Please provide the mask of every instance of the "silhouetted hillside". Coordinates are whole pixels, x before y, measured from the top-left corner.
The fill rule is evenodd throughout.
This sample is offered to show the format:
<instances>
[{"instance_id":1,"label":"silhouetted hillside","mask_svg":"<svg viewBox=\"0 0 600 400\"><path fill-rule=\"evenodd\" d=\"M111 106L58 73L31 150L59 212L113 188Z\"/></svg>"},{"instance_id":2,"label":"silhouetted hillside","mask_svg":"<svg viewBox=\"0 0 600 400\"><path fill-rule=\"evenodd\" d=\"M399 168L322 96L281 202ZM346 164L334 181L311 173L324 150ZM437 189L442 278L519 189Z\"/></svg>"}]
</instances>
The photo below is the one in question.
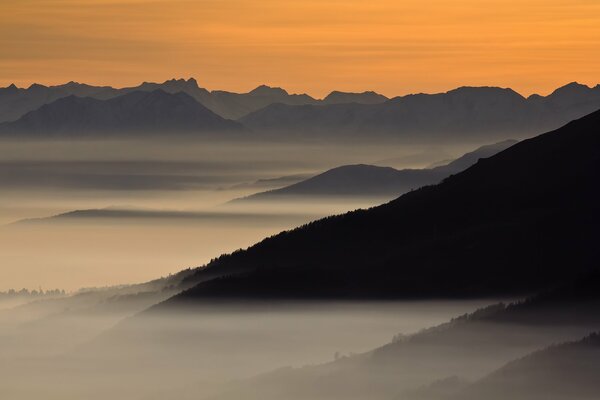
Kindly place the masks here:
<instances>
[{"instance_id":1,"label":"silhouetted hillside","mask_svg":"<svg viewBox=\"0 0 600 400\"><path fill-rule=\"evenodd\" d=\"M465 171L450 177L440 184L413 191L388 204L321 220L265 240L247 250L220 257L198 273L208 277L219 276L224 278L205 283L172 299L171 303L203 297L338 297L371 298L429 296L475 296L533 291L594 266L598 260L597 238L600 166L600 112L596 112L552 132L521 142L494 156L480 161Z\"/></svg>"},{"instance_id":2,"label":"silhouetted hillside","mask_svg":"<svg viewBox=\"0 0 600 400\"><path fill-rule=\"evenodd\" d=\"M170 94L160 90L149 92L137 91L107 100L99 100L87 97L83 98L72 95L55 101L27 114L15 121L0 124L0 131L6 135L23 135L36 137L59 136L63 135L83 137L97 133L114 134L125 134L160 133L164 134L210 132L241 131L242 127L236 122L223 119L184 93Z\"/></svg>"},{"instance_id":3,"label":"silhouetted hillside","mask_svg":"<svg viewBox=\"0 0 600 400\"><path fill-rule=\"evenodd\" d=\"M600 368L600 336L597 332L581 340L553 346L509 363L505 366L450 398L501 400L499 399L546 400L597 399L600 392L600 380L597 375Z\"/></svg>"},{"instance_id":4,"label":"silhouetted hillside","mask_svg":"<svg viewBox=\"0 0 600 400\"><path fill-rule=\"evenodd\" d=\"M559 126L573 119L581 117L600 108L600 85L593 88L572 83L545 97L539 96L523 97L512 90L492 87L463 87L441 94L419 94L397 97L380 104L346 104L293 106L280 104L274 104L241 118L242 123L255 130L276 132L291 131L303 135L317 135L353 137L380 135L398 138L414 138L416 134L420 139L475 138L527 137Z\"/></svg>"},{"instance_id":5,"label":"silhouetted hillside","mask_svg":"<svg viewBox=\"0 0 600 400\"><path fill-rule=\"evenodd\" d=\"M507 306L499 303L453 319L449 322L408 335L397 335L391 342L366 353L342 357L330 363L299 368L284 368L235 385L216 399L234 399L243 393L246 399L276 398L295 399L402 399L413 400L484 399L489 397L483 396L465 397L471 390L470 382L487 380L486 376L507 363L558 342L577 339L600 327L600 274L593 272L549 291L557 301L549 305L545 295L536 295L523 302L517 302ZM565 293L579 290L595 295L574 297ZM568 361L585 366L586 357ZM568 368L563 368L564 377L568 375ZM531 319L522 319L524 311Z\"/></svg>"},{"instance_id":6,"label":"silhouetted hillside","mask_svg":"<svg viewBox=\"0 0 600 400\"><path fill-rule=\"evenodd\" d=\"M413 334L396 336L391 342L366 353L345 357L322 365L282 369L241 383L217 399L234 399L244 393L245 399L275 398L298 399L308 398L385 399L427 400L512 398L509 381L503 391L499 391L495 370L507 363L555 343L579 338L600 327L600 275L596 270L547 292L509 305L496 304L456 318L448 322ZM573 379L583 385L590 385L590 374L597 366L597 362L591 363L585 353L570 353L571 360L563 364L550 362L549 368L557 374L547 378L570 377L569 364L580 367L577 372L588 371ZM515 380L515 384L531 383L530 389L534 389L546 379L539 373L537 381ZM559 380L552 383L558 388L565 382ZM548 391L541 387L538 393L548 395ZM574 292L588 293L582 296L572 296ZM523 362L510 363L507 370ZM555 301L547 302L550 292ZM481 380L480 383L470 386L469 382ZM490 393L506 397L487 397ZM518 372L511 377L518 380ZM488 386L487 382L494 382L494 386ZM478 396L466 396L476 392ZM574 388L567 382L565 387Z\"/></svg>"},{"instance_id":7,"label":"silhouetted hillside","mask_svg":"<svg viewBox=\"0 0 600 400\"><path fill-rule=\"evenodd\" d=\"M236 203L251 201L263 201L293 199L305 199L309 197L328 196L339 196L374 197L391 199L409 191L423 186L437 183L452 174L457 173L476 163L481 158L487 158L513 145L517 141L506 141L481 147L445 165L428 169L409 169L399 170L388 167L368 165L348 165L335 168L305 180L282 188L259 193L235 200Z\"/></svg>"}]
</instances>

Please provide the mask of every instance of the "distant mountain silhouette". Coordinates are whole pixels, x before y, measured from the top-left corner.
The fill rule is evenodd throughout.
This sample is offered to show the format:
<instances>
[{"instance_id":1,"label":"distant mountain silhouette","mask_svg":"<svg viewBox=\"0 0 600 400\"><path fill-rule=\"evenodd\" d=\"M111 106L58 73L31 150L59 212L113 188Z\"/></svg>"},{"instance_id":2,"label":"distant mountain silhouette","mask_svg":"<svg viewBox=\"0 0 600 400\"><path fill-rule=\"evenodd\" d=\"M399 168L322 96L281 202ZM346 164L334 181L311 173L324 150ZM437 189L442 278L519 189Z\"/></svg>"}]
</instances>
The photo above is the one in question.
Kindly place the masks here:
<instances>
[{"instance_id":1,"label":"distant mountain silhouette","mask_svg":"<svg viewBox=\"0 0 600 400\"><path fill-rule=\"evenodd\" d=\"M322 104L346 104L350 103L367 104L379 104L389 100L387 97L372 91L368 91L360 93L352 93L336 91L333 91L322 100Z\"/></svg>"},{"instance_id":2,"label":"distant mountain silhouette","mask_svg":"<svg viewBox=\"0 0 600 400\"><path fill-rule=\"evenodd\" d=\"M333 91L321 101L304 94L290 94L283 89L262 85L247 93L236 93L216 90L210 91L199 86L194 78L188 79L173 79L160 83L145 82L138 86L125 88L97 87L73 82L63 85L49 87L35 84L25 90L12 85L0 89L0 122L13 121L44 105L71 95L106 100L132 92L161 90L173 94L181 92L186 93L210 110L226 119L240 119L240 122L257 131L287 137L295 135L331 138L346 137L370 138L374 135L379 136L428 140L456 139L465 138L489 141L509 137L525 137L555 128L600 108L600 85L593 87L572 83L558 89L548 96L533 95L526 98L511 90L491 87L464 87L438 94L415 94L388 99L374 92L348 93Z\"/></svg>"},{"instance_id":3,"label":"distant mountain silhouette","mask_svg":"<svg viewBox=\"0 0 600 400\"><path fill-rule=\"evenodd\" d=\"M6 135L23 135L35 137L64 136L62 135L82 137L98 133L119 134L140 134L159 133L164 134L238 131L242 131L242 126L235 122L223 118L212 112L185 93L170 94L161 90L156 90L151 92L137 91L106 100L99 100L88 97L83 98L72 95L43 106L39 109L28 113L14 122L7 122L0 124L0 131Z\"/></svg>"},{"instance_id":4,"label":"distant mountain silhouette","mask_svg":"<svg viewBox=\"0 0 600 400\"><path fill-rule=\"evenodd\" d=\"M308 221L310 216L301 214L286 215L281 213L226 212L204 211L188 211L166 210L143 209L110 207L106 208L75 210L46 217L22 219L12 223L11 226L18 226L47 223L63 223L87 221L94 220L99 223L103 221L110 223L116 220L122 221L128 219L130 223L134 221L171 220L178 220L179 223L217 220L226 221L234 221L238 222L251 221L259 222L266 224L272 221L279 222L284 216L288 218L297 218L298 221Z\"/></svg>"},{"instance_id":5,"label":"distant mountain silhouette","mask_svg":"<svg viewBox=\"0 0 600 400\"><path fill-rule=\"evenodd\" d=\"M312 104L319 103L315 99L305 94L290 94L282 88L273 88L265 85L261 85L248 93L235 93L224 91L212 91L209 98L202 99L201 102L219 114L228 118L235 119L239 118L249 113L263 108L271 104L277 103L293 105Z\"/></svg>"},{"instance_id":6,"label":"distant mountain silhouette","mask_svg":"<svg viewBox=\"0 0 600 400\"><path fill-rule=\"evenodd\" d=\"M597 186L600 176L600 110L552 132L521 142L446 179L440 184L416 190L382 206L316 221L303 227L268 238L247 250L220 257L196 273L208 279L219 278L199 285L170 300L169 304L211 297L240 298L281 297L304 298L382 298L446 296L472 296L532 292L596 265L598 257L597 249L600 193Z\"/></svg>"},{"instance_id":7,"label":"distant mountain silhouette","mask_svg":"<svg viewBox=\"0 0 600 400\"><path fill-rule=\"evenodd\" d=\"M388 136L398 138L445 139L468 138L484 138L525 137L558 127L573 119L579 118L600 108L600 85L592 88L574 82L545 97L536 95L526 98L510 89L491 87L463 87L439 94L417 94L397 97L380 104L292 105L274 104L240 118L240 122L255 130L275 133L292 131L304 137L308 135L356 137Z\"/></svg>"},{"instance_id":8,"label":"distant mountain silhouette","mask_svg":"<svg viewBox=\"0 0 600 400\"><path fill-rule=\"evenodd\" d=\"M437 183L452 174L457 173L476 163L479 159L489 157L509 147L518 142L510 140L481 147L445 165L429 169L410 169L398 170L394 168L361 164L337 167L305 180L282 188L259 193L240 199L235 200L235 202L281 200L294 198L298 199L310 197L327 196L340 196L375 197L392 199L413 189L417 189L423 186Z\"/></svg>"},{"instance_id":9,"label":"distant mountain silhouette","mask_svg":"<svg viewBox=\"0 0 600 400\"><path fill-rule=\"evenodd\" d=\"M67 84L49 87L37 84L33 84L28 88L18 88L14 85L4 88L0 88L0 122L13 121L18 119L28 112L36 110L42 106L53 102L59 99L73 95L80 97L92 97L103 99L116 96L118 91L110 87L98 87L72 82L67 83Z\"/></svg>"},{"instance_id":10,"label":"distant mountain silhouette","mask_svg":"<svg viewBox=\"0 0 600 400\"><path fill-rule=\"evenodd\" d=\"M218 90L210 91L199 86L194 78L188 79L173 79L160 83L145 82L138 86L117 89L107 86L98 87L74 82L70 82L64 85L48 86L34 84L27 88L17 88L14 84L4 88L0 88L0 122L13 121L21 117L25 114L53 101L72 95L80 97L90 97L101 100L107 100L121 95L138 91L151 91L160 90L173 94L181 92L188 94L209 109L224 118L229 119L236 119L274 103L297 105L307 104L360 103L370 104L385 101L387 98L374 92L354 93L333 92L323 100L317 100L305 94L290 94L283 89L262 85L247 93L237 93Z\"/></svg>"}]
</instances>

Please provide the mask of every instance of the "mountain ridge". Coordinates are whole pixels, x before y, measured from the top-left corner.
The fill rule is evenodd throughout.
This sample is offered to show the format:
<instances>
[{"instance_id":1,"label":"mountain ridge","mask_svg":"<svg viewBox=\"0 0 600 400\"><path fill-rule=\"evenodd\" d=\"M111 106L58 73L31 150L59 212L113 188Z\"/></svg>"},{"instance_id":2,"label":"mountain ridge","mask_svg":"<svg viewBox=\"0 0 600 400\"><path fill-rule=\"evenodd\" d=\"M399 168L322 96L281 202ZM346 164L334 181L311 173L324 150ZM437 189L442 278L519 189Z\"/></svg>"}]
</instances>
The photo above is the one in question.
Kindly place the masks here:
<instances>
[{"instance_id":1,"label":"mountain ridge","mask_svg":"<svg viewBox=\"0 0 600 400\"><path fill-rule=\"evenodd\" d=\"M323 196L334 196L381 197L391 199L411 190L427 185L437 183L451 174L459 172L474 164L481 158L486 158L514 145L518 141L510 140L480 147L446 164L432 168L416 169L396 169L388 166L364 164L345 165L333 168L302 181L277 189L261 192L231 201L230 203L241 203L247 201L255 201L282 200L293 197L300 198Z\"/></svg>"},{"instance_id":2,"label":"mountain ridge","mask_svg":"<svg viewBox=\"0 0 600 400\"><path fill-rule=\"evenodd\" d=\"M487 138L497 140L508 137L523 138L559 127L571 120L579 118L600 108L600 89L577 84L574 96L570 87L556 90L548 96L532 96L526 98L511 89L492 87L461 87L444 93L430 94L413 94L395 97L383 103L373 104L296 105L273 104L242 117L238 120L252 129L269 132L288 131L304 136L319 135L354 137L365 135L379 137L412 138L418 134L421 139L435 140Z\"/></svg>"},{"instance_id":3,"label":"mountain ridge","mask_svg":"<svg viewBox=\"0 0 600 400\"><path fill-rule=\"evenodd\" d=\"M600 108L600 85L593 87L571 82L546 96L532 95L526 98L509 88L464 86L441 93L428 94L420 93L389 98L370 91L359 93L333 91L321 100L305 94L289 94L285 89L260 85L246 94L201 88L195 78L183 79L171 79L161 83L144 82L138 86L115 89L109 86L94 86L73 82L55 86L31 85L28 89L17 88L14 84L0 90L0 122L13 121L42 106L72 94L79 96L107 100L136 91L150 91L161 89L172 94L183 91L210 110L224 118L237 120L251 129L269 134L306 137L345 138L369 136L380 136L404 139L415 136L423 140L454 138L477 138L485 141L500 140L508 136L521 138L552 129Z\"/></svg>"},{"instance_id":4,"label":"mountain ridge","mask_svg":"<svg viewBox=\"0 0 600 400\"><path fill-rule=\"evenodd\" d=\"M203 106L190 96L182 92L171 94L159 89L150 92L138 91L129 93L106 100L70 95L44 105L37 110L32 111L15 121L0 123L0 131L8 135L23 137L72 136L86 137L100 133L121 134L181 133L206 132L231 132L242 131L243 127L236 122L224 119Z\"/></svg>"}]
</instances>

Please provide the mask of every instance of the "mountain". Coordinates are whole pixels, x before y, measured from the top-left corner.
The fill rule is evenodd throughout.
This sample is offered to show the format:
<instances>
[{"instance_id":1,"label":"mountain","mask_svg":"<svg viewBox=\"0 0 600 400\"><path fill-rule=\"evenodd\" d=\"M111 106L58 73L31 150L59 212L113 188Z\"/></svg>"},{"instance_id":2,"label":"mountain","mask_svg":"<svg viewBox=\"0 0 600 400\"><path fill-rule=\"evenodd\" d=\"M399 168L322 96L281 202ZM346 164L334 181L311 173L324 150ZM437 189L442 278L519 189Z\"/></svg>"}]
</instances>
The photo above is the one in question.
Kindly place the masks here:
<instances>
[{"instance_id":1,"label":"mountain","mask_svg":"<svg viewBox=\"0 0 600 400\"><path fill-rule=\"evenodd\" d=\"M294 105L317 104L358 103L370 104L379 103L388 100L385 96L372 92L354 93L332 92L323 100L315 99L306 94L290 94L282 88L272 87L261 85L247 93L237 93L218 90L210 91L199 86L197 81L193 78L188 79L171 79L161 83L145 82L137 86L116 89L108 86L94 86L73 82L62 85L48 86L34 84L27 88L17 88L14 84L4 88L0 88L0 122L13 121L32 111L37 109L43 105L68 96L73 95L80 97L90 97L101 100L107 100L121 95L138 91L150 91L161 90L172 94L184 92L215 113L226 119L236 119L275 103Z\"/></svg>"},{"instance_id":2,"label":"mountain","mask_svg":"<svg viewBox=\"0 0 600 400\"><path fill-rule=\"evenodd\" d=\"M236 122L224 119L206 108L185 93L170 94L161 90L156 90L151 92L136 91L106 100L99 100L88 97L79 97L72 95L55 101L27 114L15 121L0 124L0 131L6 135L26 135L30 137L73 136L84 137L99 133L122 134L160 133L165 134L183 133L234 132L242 131L242 127Z\"/></svg>"},{"instance_id":3,"label":"mountain","mask_svg":"<svg viewBox=\"0 0 600 400\"><path fill-rule=\"evenodd\" d=\"M519 143L446 179L440 184L415 190L385 205L316 221L300 228L271 237L243 251L220 257L197 273L208 277L222 278L201 284L166 303L193 302L209 297L254 298L258 297L327 298L373 298L471 296L531 292L564 278L564 273L574 274L588 269L596 264L600 195L596 184L600 177L600 110L554 131Z\"/></svg>"},{"instance_id":4,"label":"mountain","mask_svg":"<svg viewBox=\"0 0 600 400\"><path fill-rule=\"evenodd\" d=\"M389 100L387 97L372 91L367 91L360 93L353 93L347 92L333 91L322 100L322 104L345 104L349 103L368 104L379 104Z\"/></svg>"},{"instance_id":5,"label":"mountain","mask_svg":"<svg viewBox=\"0 0 600 400\"><path fill-rule=\"evenodd\" d=\"M210 91L199 86L194 78L187 79L173 79L160 83L145 82L138 86L118 89L106 86L99 87L72 82L63 85L49 86L34 84L27 88L17 88L14 84L4 88L0 88L0 122L13 121L32 111L36 110L42 106L72 95L79 97L89 97L100 100L106 100L129 93L141 91L150 92L158 90L173 94L184 92L215 113L226 119L235 119L273 103L279 103L295 105L302 104L316 104L320 102L307 95L289 94L281 88L273 88L263 85L247 93L236 93L221 91Z\"/></svg>"},{"instance_id":6,"label":"mountain","mask_svg":"<svg viewBox=\"0 0 600 400\"><path fill-rule=\"evenodd\" d=\"M223 91L211 91L211 100L206 100L205 104L219 114L232 119L236 119L274 103L293 105L315 104L319 101L305 94L289 94L285 89L268 87L264 84L247 93L235 93Z\"/></svg>"},{"instance_id":7,"label":"mountain","mask_svg":"<svg viewBox=\"0 0 600 400\"><path fill-rule=\"evenodd\" d=\"M489 157L511 146L518 142L511 140L481 147L445 165L428 169L409 169L399 170L389 167L369 165L348 165L334 168L300 182L282 188L259 193L234 201L238 203L244 201L261 201L295 199L324 196L334 196L381 197L391 199L409 191L423 186L437 183L452 174L457 173L476 163L479 159Z\"/></svg>"},{"instance_id":8,"label":"mountain","mask_svg":"<svg viewBox=\"0 0 600 400\"><path fill-rule=\"evenodd\" d=\"M191 78L187 80L181 79L172 79L160 84L146 82L137 87L121 89L125 91L150 91L160 89L170 93L184 92L215 113L227 119L236 119L274 103L278 103L294 105L305 104L316 104L318 101L305 94L290 94L282 88L275 88L264 85L259 86L253 90L247 93L236 93L218 90L212 91L199 87L195 79Z\"/></svg>"},{"instance_id":9,"label":"mountain","mask_svg":"<svg viewBox=\"0 0 600 400\"><path fill-rule=\"evenodd\" d=\"M86 97L105 98L117 96L117 90L110 87L98 87L72 82L67 83L67 84L49 87L37 84L33 84L28 88L18 88L13 84L6 88L0 88L0 122L11 121L16 120L29 112L37 109L46 104L51 103L59 99L73 95L81 97Z\"/></svg>"},{"instance_id":10,"label":"mountain","mask_svg":"<svg viewBox=\"0 0 600 400\"><path fill-rule=\"evenodd\" d=\"M539 399L566 400L576 399L585 400L597 399L600 392L600 381L597 376L600 368L600 334L594 333L580 340L552 346L511 362L484 378L456 394L451 398L470 399L481 399L498 400L508 398L512 399L533 400Z\"/></svg>"},{"instance_id":11,"label":"mountain","mask_svg":"<svg viewBox=\"0 0 600 400\"><path fill-rule=\"evenodd\" d=\"M373 92L356 93L332 92L321 101L304 94L290 94L283 89L262 85L247 93L238 93L216 90L210 91L199 86L195 79L169 79L162 83L145 82L138 86L125 88L99 87L72 82L56 86L33 85L25 89L12 85L0 89L0 121L13 121L42 106L71 95L106 100L132 92L161 90L173 94L181 92L186 93L208 109L226 119L236 119L254 130L277 135L281 134L335 138L339 136L365 138L375 136L429 140L434 138L438 141L447 137L454 139L473 139L488 141L510 137L524 137L557 127L600 108L600 84L592 88L574 82L557 89L548 96L532 95L526 99L512 90L492 87L463 87L439 94L413 94L390 99Z\"/></svg>"},{"instance_id":12,"label":"mountain","mask_svg":"<svg viewBox=\"0 0 600 400\"><path fill-rule=\"evenodd\" d=\"M413 139L416 135L423 140L464 139L486 138L527 137L562 125L573 119L581 117L600 108L600 85L592 88L573 82L547 96L533 96L526 98L512 90L494 87L463 87L439 94L417 94L398 97L379 104L353 104L305 105L297 106L274 104L242 117L239 121L253 130L271 132L290 132L304 136L317 135L359 137L383 136Z\"/></svg>"},{"instance_id":13,"label":"mountain","mask_svg":"<svg viewBox=\"0 0 600 400\"><path fill-rule=\"evenodd\" d=\"M278 223L283 217L294 219L295 223L302 223L311 219L311 214L254 213L248 212L229 212L195 211L164 210L106 207L108 208L75 210L46 217L21 219L10 224L12 226L19 226L49 223L66 223L93 222L98 224L118 221L122 222L126 220L130 224L137 222L160 221L177 221L181 223L190 223L212 221L228 221L261 223L267 225L273 222Z\"/></svg>"}]
</instances>

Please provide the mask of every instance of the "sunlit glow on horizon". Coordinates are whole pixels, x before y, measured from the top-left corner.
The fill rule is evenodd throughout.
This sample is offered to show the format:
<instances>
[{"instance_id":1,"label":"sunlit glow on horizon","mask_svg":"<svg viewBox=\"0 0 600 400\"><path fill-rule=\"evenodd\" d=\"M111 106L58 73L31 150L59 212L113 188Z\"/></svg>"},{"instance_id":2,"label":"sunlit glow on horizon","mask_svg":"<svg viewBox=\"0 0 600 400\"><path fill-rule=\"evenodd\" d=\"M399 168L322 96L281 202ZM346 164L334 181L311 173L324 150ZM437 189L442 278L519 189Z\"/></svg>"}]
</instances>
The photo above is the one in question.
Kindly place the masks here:
<instances>
[{"instance_id":1,"label":"sunlit glow on horizon","mask_svg":"<svg viewBox=\"0 0 600 400\"><path fill-rule=\"evenodd\" d=\"M51 85L73 80L98 85L133 86L145 81L162 81L176 77L195 77L203 88L246 92L261 84L284 87L291 92L321 97L333 90L357 91L374 90L390 96L419 92L441 92L461 85L510 87L525 95L536 93L545 94L571 81L597 85L600 66L600 2L588 0L530 0L450 1L338 0L317 1L183 0L24 0L0 4L0 87L14 83L24 88L35 82Z\"/></svg>"}]
</instances>

